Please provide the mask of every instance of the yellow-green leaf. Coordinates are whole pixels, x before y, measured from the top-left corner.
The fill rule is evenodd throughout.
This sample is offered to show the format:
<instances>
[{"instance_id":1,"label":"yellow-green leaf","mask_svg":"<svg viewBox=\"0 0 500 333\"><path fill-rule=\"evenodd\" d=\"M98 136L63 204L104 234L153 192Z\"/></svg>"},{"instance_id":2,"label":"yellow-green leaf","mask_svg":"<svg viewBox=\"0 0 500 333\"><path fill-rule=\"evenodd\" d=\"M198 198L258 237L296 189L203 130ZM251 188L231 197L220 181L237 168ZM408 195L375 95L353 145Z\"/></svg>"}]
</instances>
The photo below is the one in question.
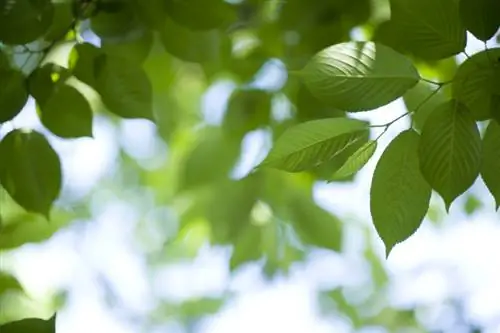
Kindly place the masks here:
<instances>
[{"instance_id":1,"label":"yellow-green leaf","mask_svg":"<svg viewBox=\"0 0 500 333\"><path fill-rule=\"evenodd\" d=\"M482 143L482 165L480 173L483 180L495 200L497 210L500 206L500 125L495 121L491 121L488 126L484 135Z\"/></svg>"},{"instance_id":2,"label":"yellow-green leaf","mask_svg":"<svg viewBox=\"0 0 500 333\"><path fill-rule=\"evenodd\" d=\"M375 152L377 147L377 141L370 140L362 146L352 155L348 159L342 166L339 170L336 171L332 178L333 179L341 179L346 178L356 173L363 168L366 164L371 158Z\"/></svg>"}]
</instances>

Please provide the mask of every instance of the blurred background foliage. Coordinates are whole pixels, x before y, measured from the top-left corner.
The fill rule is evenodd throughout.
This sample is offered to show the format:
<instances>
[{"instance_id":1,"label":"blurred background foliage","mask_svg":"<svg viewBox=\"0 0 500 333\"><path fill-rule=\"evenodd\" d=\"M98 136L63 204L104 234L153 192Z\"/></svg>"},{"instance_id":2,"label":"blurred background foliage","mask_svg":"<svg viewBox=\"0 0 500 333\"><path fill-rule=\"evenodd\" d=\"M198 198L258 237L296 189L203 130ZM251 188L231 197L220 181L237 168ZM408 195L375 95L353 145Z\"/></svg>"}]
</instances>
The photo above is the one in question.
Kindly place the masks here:
<instances>
[{"instance_id":1,"label":"blurred background foliage","mask_svg":"<svg viewBox=\"0 0 500 333\"><path fill-rule=\"evenodd\" d=\"M239 1L201 0L178 1L172 0L103 0L94 7L78 13L83 16L79 29L82 38L105 51L142 66L152 84L155 127L149 120L123 120L100 107L94 119L94 138L107 147L101 155L89 148L76 149L79 140L84 145L93 139L63 140L46 131L36 118L32 100L14 121L2 124L3 133L22 124L38 128L46 134L62 158L65 173L63 191L48 221L37 215L27 213L2 192L1 205L0 254L2 258L0 281L0 322L5 323L29 317L50 318L55 310L63 311L70 291L61 285L38 297L30 296L16 278L17 253L30 249L36 251L66 232L83 235L109 207L118 204L128 213L120 214L133 221L122 226L133 234L129 241L140 256L151 279L155 272L172 269L182 263L195 263L207 251L222 251L227 271L235 275L255 264L270 285L281 280L297 268L306 269L316 256L329 255L339 260L363 262L362 283L355 286L331 285L317 292L317 303L324 318L343 318L353 332L425 332L435 329L448 332L480 332L464 316L461 297L449 297L441 305L453 319L443 328L422 319L433 307L401 307L390 303L391 276L387 268L379 240L370 224L318 204L313 192L315 185L331 177L351 153L341 154L327 165L310 172L291 174L270 170L254 173L253 169L263 158L278 135L290 125L312 119L344 116L344 112L326 106L312 96L296 78L287 75L287 70L299 70L317 52L327 46L353 39L372 39L390 14L388 0L243 0ZM151 332L174 320L178 325L168 331L197 332L202 319L216 314L231 303L234 294L229 289L212 295L197 295L179 300L156 296L153 307L140 317L137 332ZM8 46L8 36L0 21L0 36L7 59L28 73L38 64L37 52L23 52L24 48ZM440 81L450 80L457 68L457 58L431 62L414 58L421 72ZM71 21L73 2L55 1L52 23L44 38L48 40L60 35ZM96 270L94 277L104 291L107 308L120 308L114 285ZM404 102L410 110L428 95L430 87L423 81L404 96ZM424 106L413 121L419 129L428 113L449 91L443 89ZM461 209L471 216L484 205L483 197L469 194ZM445 213L440 202L435 202L429 212L427 221L439 227ZM18 25L28 42L39 27ZM354 176L327 185L333 187L361 181ZM353 253L350 241L352 232L358 233L358 245ZM352 197L353 208L368 204L364 199Z\"/></svg>"}]
</instances>

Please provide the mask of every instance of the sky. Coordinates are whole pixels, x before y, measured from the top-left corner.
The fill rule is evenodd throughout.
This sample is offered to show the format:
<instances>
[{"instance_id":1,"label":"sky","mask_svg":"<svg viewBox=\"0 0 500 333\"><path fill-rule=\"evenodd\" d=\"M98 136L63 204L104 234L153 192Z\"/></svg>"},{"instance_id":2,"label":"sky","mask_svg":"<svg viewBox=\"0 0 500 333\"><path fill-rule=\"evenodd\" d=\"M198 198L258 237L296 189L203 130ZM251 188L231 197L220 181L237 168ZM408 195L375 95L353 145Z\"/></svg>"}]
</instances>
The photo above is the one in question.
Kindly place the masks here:
<instances>
[{"instance_id":1,"label":"sky","mask_svg":"<svg viewBox=\"0 0 500 333\"><path fill-rule=\"evenodd\" d=\"M340 285L355 288L364 284L368 275L366 266L356 250L362 240L355 227L349 237L354 253L345 257L322 252L314 255L308 263L294 268L290 277L268 284L259 277L257 267L250 267L233 279L226 270L227 251L206 248L192 263L179 263L172 269L157 271L151 282L147 276L144 259L133 246L137 213L126 202L112 201L105 205L95 203L95 219L61 231L45 244L26 246L14 252L8 260L29 293L38 298L62 286L69 287L71 293L67 305L58 318L58 333L110 332L117 333L138 333L142 316L154 308L153 295L165 299L182 299L232 290L237 296L220 313L206 321L199 333L308 332L351 332L349 324L341 319L321 318L314 298L317 288ZM500 214L494 211L493 199L488 195L483 184L479 180L472 190L485 202L485 207L469 218L461 212L463 196L454 204L442 227L437 228L427 221L411 238L394 248L386 263L393 282L390 292L390 304L403 307L421 304L440 306L441 301L449 295L458 294L465 298L466 312L473 319L489 323L492 332L500 332L500 264L497 259L500 248ZM66 182L83 193L93 188L112 166L118 150L115 135L123 142L127 151L138 160L148 161L157 156L168 156L168 148L154 138L154 127L147 121L127 120L117 133L102 119L96 122L94 139L84 139L68 142L52 138L55 147L62 155ZM403 120L393 125L382 139L377 153L351 184L317 184L313 193L319 205L356 224L370 224L369 204L369 187L375 164L386 145L397 133L409 125ZM234 172L235 177L244 175L266 155L261 147L268 147L269 140L262 130L249 135L244 141L246 154ZM233 87L230 83L222 82L206 94L202 108L208 123L219 123L224 108L223 97L228 95ZM404 113L403 102L398 100L378 110L355 116L380 125ZM122 308L110 312L104 304L105 294L99 286L95 272L99 272L115 286ZM280 84L284 78L279 63L270 63L266 73L255 84L262 87ZM31 102L13 123L15 127L40 127ZM152 332L182 332L175 320ZM481 43L470 36L467 52L471 54L483 48ZM430 323L439 319L439 313L429 313L421 319ZM381 240L376 239L377 252L382 258L384 250ZM11 130L4 126L1 132ZM382 331L374 329L363 333Z\"/></svg>"}]
</instances>

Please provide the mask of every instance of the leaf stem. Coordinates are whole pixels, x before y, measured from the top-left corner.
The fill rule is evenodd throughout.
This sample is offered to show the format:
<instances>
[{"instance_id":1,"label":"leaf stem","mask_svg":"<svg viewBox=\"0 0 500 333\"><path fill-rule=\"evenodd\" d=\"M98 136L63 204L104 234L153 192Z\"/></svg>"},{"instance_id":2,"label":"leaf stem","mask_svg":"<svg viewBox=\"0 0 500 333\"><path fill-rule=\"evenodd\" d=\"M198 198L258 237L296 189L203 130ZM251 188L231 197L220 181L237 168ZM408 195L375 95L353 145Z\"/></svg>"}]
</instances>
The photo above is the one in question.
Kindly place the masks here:
<instances>
[{"instance_id":1,"label":"leaf stem","mask_svg":"<svg viewBox=\"0 0 500 333\"><path fill-rule=\"evenodd\" d=\"M452 80L448 81L440 82L434 81L429 79L421 78L421 81L427 82L427 83L435 85L440 86L440 87L451 83L453 82Z\"/></svg>"}]
</instances>

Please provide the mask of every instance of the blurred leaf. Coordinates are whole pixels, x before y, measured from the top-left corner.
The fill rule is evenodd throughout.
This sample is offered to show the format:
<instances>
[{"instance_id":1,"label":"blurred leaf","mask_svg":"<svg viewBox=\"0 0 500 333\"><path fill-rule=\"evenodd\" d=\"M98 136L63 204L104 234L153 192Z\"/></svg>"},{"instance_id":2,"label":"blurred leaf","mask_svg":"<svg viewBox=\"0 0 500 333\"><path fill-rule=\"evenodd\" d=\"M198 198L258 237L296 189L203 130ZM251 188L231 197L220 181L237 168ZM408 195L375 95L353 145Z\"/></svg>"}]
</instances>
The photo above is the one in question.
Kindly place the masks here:
<instances>
[{"instance_id":1,"label":"blurred leaf","mask_svg":"<svg viewBox=\"0 0 500 333\"><path fill-rule=\"evenodd\" d=\"M23 288L16 278L13 276L0 270L0 298L3 293L4 293L8 291L23 291ZM1 233L1 228L0 231Z\"/></svg>"},{"instance_id":2,"label":"blurred leaf","mask_svg":"<svg viewBox=\"0 0 500 333\"><path fill-rule=\"evenodd\" d=\"M386 246L386 256L388 256L394 246L410 237L420 226L428 209L431 196L431 188L424 179L420 171L418 151L420 137L414 130L407 130L400 133L386 148L376 166L371 186L370 199L370 210L376 230Z\"/></svg>"},{"instance_id":3,"label":"blurred leaf","mask_svg":"<svg viewBox=\"0 0 500 333\"><path fill-rule=\"evenodd\" d=\"M142 25L137 16L131 1L120 1L123 5L116 11L108 12L110 11L99 11L96 15L91 18L91 28L93 32L103 40L109 39L114 40L124 39L142 29Z\"/></svg>"},{"instance_id":4,"label":"blurred leaf","mask_svg":"<svg viewBox=\"0 0 500 333\"><path fill-rule=\"evenodd\" d=\"M500 27L500 15L497 14L500 12L500 2L496 0L460 0L459 3L461 18L466 28L477 38L485 42L493 37Z\"/></svg>"},{"instance_id":5,"label":"blurred leaf","mask_svg":"<svg viewBox=\"0 0 500 333\"><path fill-rule=\"evenodd\" d=\"M346 118L334 118L328 119L313 120L291 127L285 131L277 141L269 154L260 166L277 168L292 172L299 172L319 165L330 160L345 149L355 143L362 134L368 130L367 123L359 120Z\"/></svg>"},{"instance_id":6,"label":"blurred leaf","mask_svg":"<svg viewBox=\"0 0 500 333\"><path fill-rule=\"evenodd\" d=\"M4 137L0 144L0 154L3 158L0 165L0 180L3 187L16 202L28 211L43 214L48 220L51 207L53 203L58 196L62 185L61 163L57 154L43 135L35 131L13 130Z\"/></svg>"},{"instance_id":7,"label":"blurred leaf","mask_svg":"<svg viewBox=\"0 0 500 333\"><path fill-rule=\"evenodd\" d=\"M13 119L17 115L18 115L28 100L28 94L24 75L19 71L12 69L0 68L0 123L2 123Z\"/></svg>"},{"instance_id":8,"label":"blurred leaf","mask_svg":"<svg viewBox=\"0 0 500 333\"><path fill-rule=\"evenodd\" d=\"M481 140L478 128L467 107L455 100L451 100L440 105L429 117L423 128L419 148L420 168L424 177L434 190L439 193L444 200L447 212L454 200L471 186L479 175L481 163Z\"/></svg>"},{"instance_id":9,"label":"blurred leaf","mask_svg":"<svg viewBox=\"0 0 500 333\"><path fill-rule=\"evenodd\" d=\"M245 263L258 260L262 255L262 248L261 239L262 227L250 224L241 233L235 242L235 245L231 256L229 265L231 272L238 268Z\"/></svg>"},{"instance_id":10,"label":"blurred leaf","mask_svg":"<svg viewBox=\"0 0 500 333\"><path fill-rule=\"evenodd\" d=\"M235 15L234 6L223 0L166 0L165 4L168 15L177 23L193 30L208 30L223 26L235 19Z\"/></svg>"},{"instance_id":11,"label":"blurred leaf","mask_svg":"<svg viewBox=\"0 0 500 333\"><path fill-rule=\"evenodd\" d=\"M96 80L97 72L96 59L102 57L103 52L95 46L89 43L81 43L74 46L70 56L70 62L69 66L74 76L91 87L96 88Z\"/></svg>"},{"instance_id":12,"label":"blurred leaf","mask_svg":"<svg viewBox=\"0 0 500 333\"><path fill-rule=\"evenodd\" d=\"M19 45L26 44L39 38L47 31L52 21L54 13L54 8L51 0L21 1L4 1L0 2L0 42L7 44L14 44Z\"/></svg>"},{"instance_id":13,"label":"blurred leaf","mask_svg":"<svg viewBox=\"0 0 500 333\"><path fill-rule=\"evenodd\" d=\"M3 333L54 333L56 332L56 314L53 317L47 320L40 319L36 318L30 318L8 323L4 324L0 326L0 331Z\"/></svg>"},{"instance_id":14,"label":"blurred leaf","mask_svg":"<svg viewBox=\"0 0 500 333\"><path fill-rule=\"evenodd\" d=\"M143 63L148 56L150 52L153 45L153 41L154 37L150 31L143 31L125 40L103 40L101 43L101 49L107 53L115 57L123 57L132 62L137 63Z\"/></svg>"},{"instance_id":15,"label":"blurred leaf","mask_svg":"<svg viewBox=\"0 0 500 333\"><path fill-rule=\"evenodd\" d=\"M464 210L467 215L470 216L477 212L478 210L482 208L482 201L477 197L474 195L471 194L467 195L466 200L464 206Z\"/></svg>"},{"instance_id":16,"label":"blurred leaf","mask_svg":"<svg viewBox=\"0 0 500 333\"><path fill-rule=\"evenodd\" d=\"M495 121L490 121L483 138L482 143L482 161L480 174L489 191L494 196L497 211L500 206L500 129L500 125Z\"/></svg>"},{"instance_id":17,"label":"blurred leaf","mask_svg":"<svg viewBox=\"0 0 500 333\"><path fill-rule=\"evenodd\" d=\"M316 54L310 61L300 74L307 86L316 97L329 105L351 112L371 110L384 105L400 97L409 89L418 83L420 76L410 60L384 45L371 42L349 42L331 46Z\"/></svg>"}]
</instances>

